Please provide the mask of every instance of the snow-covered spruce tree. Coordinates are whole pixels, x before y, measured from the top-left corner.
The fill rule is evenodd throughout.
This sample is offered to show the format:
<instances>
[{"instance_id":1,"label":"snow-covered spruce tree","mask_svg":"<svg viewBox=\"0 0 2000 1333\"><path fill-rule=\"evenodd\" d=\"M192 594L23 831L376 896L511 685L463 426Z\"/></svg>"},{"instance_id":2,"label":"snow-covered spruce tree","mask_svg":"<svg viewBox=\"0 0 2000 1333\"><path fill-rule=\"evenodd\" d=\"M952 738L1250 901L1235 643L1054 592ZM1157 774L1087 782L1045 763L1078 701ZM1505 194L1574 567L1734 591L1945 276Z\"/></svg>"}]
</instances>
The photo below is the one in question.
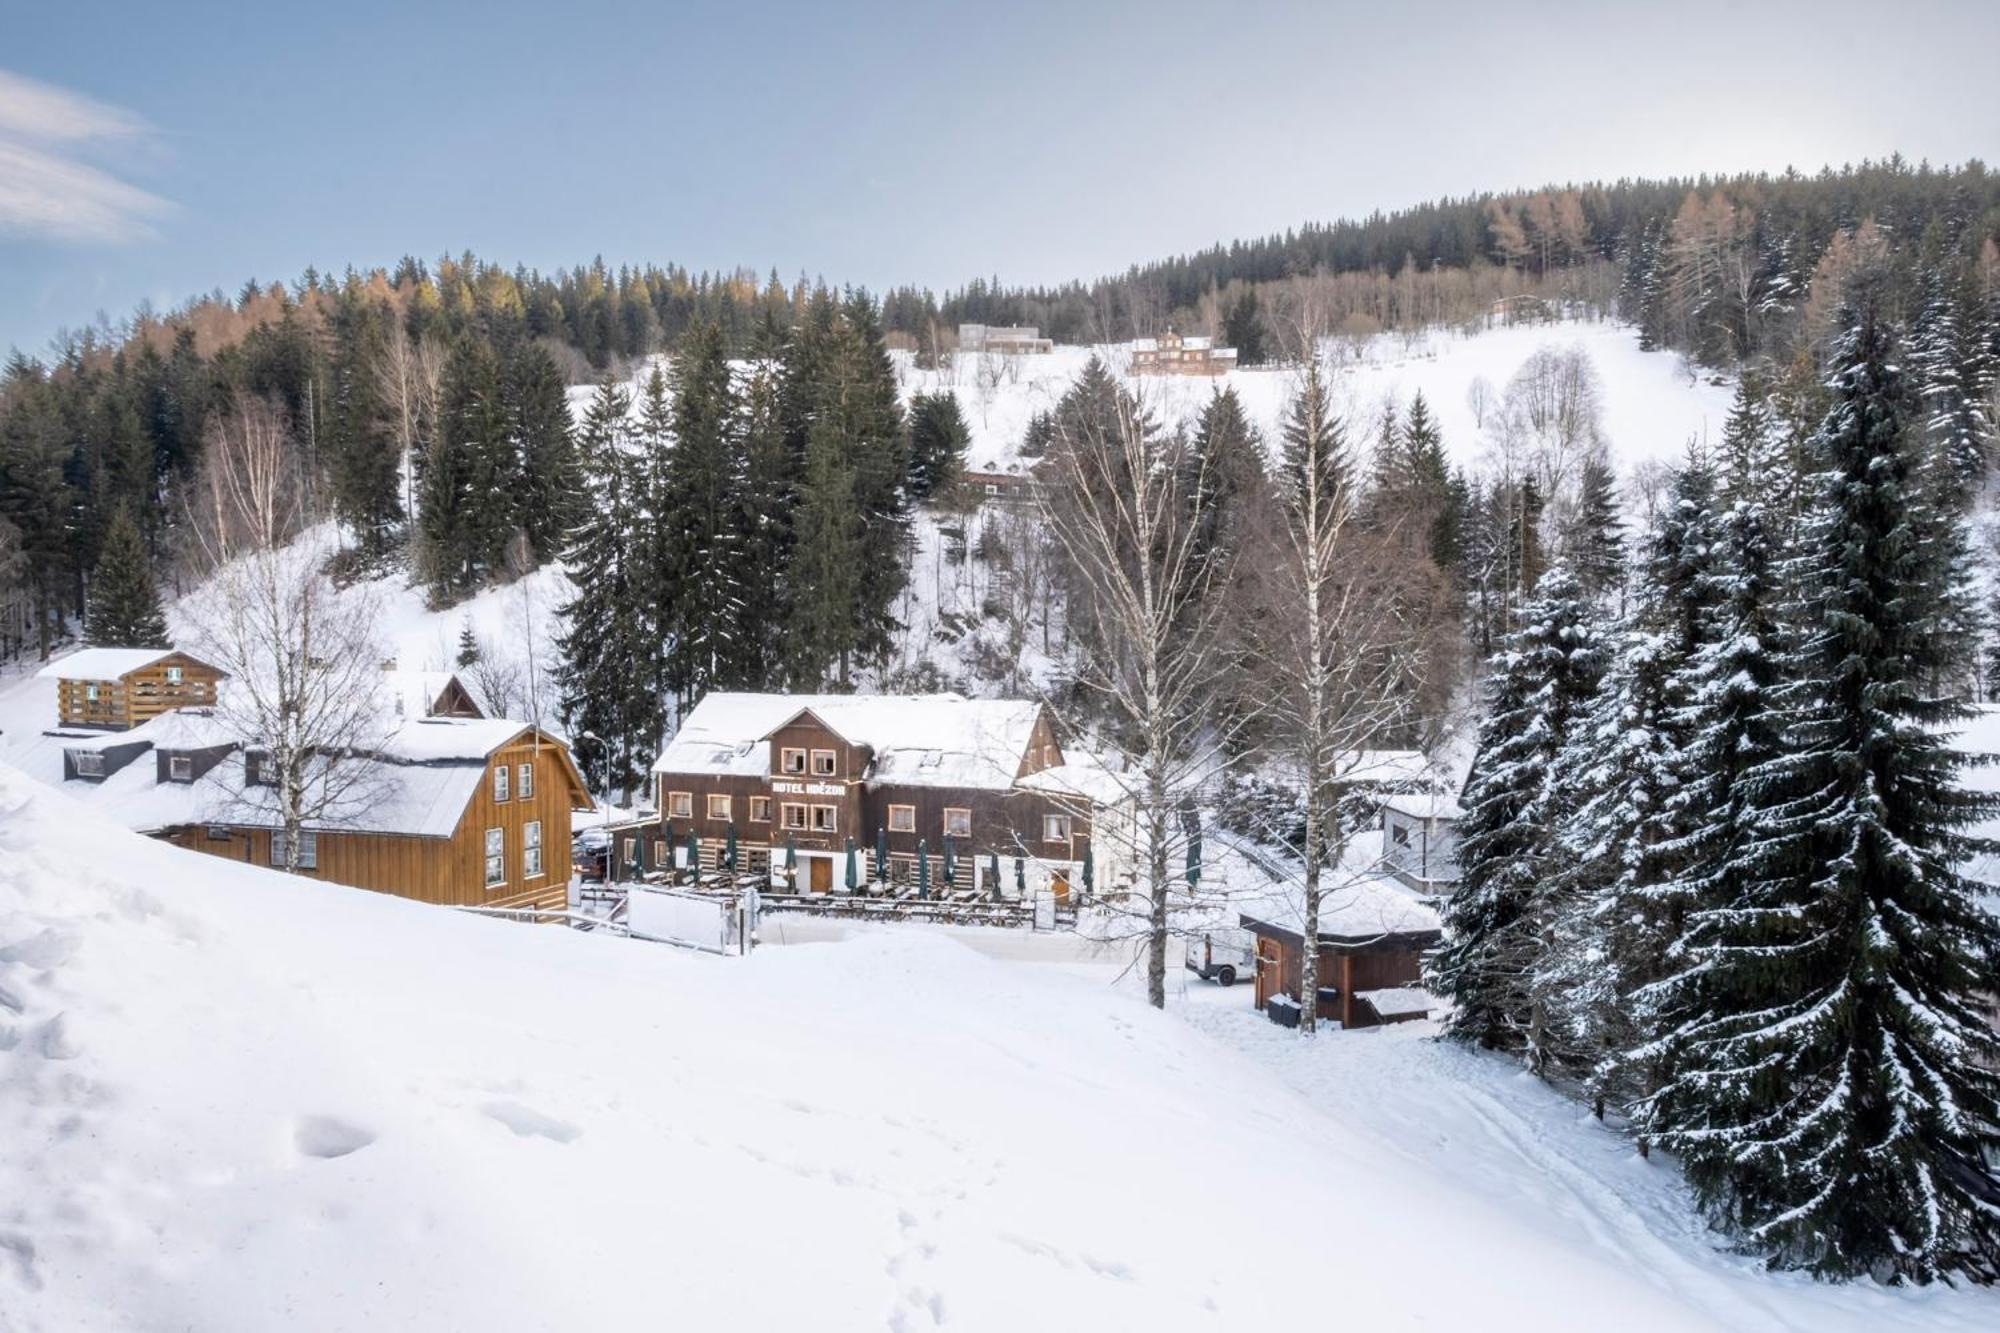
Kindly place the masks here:
<instances>
[{"instance_id":1,"label":"snow-covered spruce tree","mask_svg":"<svg viewBox=\"0 0 2000 1333\"><path fill-rule=\"evenodd\" d=\"M1672 1034L1673 1078L1654 1101L1651 1135L1680 1154L1701 1200L1777 1263L1825 1275L1927 1281L1956 1272L1992 1277L2000 1233L1997 1182L1981 1155L2000 1149L2000 1044L1992 988L2000 925L1957 868L1977 845L1964 830L2000 807L1957 781L1970 759L1951 750L1943 729L1966 714L1961 703L1921 692L1938 650L1923 605L1951 574L1937 565L1938 547L1915 537L1913 515L1927 504L1914 458L1913 406L1880 305L1865 288L1848 312L1833 371L1833 406L1813 442L1824 467L1801 554L1810 564L1781 696L1781 753L1748 771L1728 898L1706 903L1690 915L1685 974L1673 989L1689 999Z\"/></svg>"},{"instance_id":2,"label":"snow-covered spruce tree","mask_svg":"<svg viewBox=\"0 0 2000 1333\"><path fill-rule=\"evenodd\" d=\"M722 332L714 322L703 320L688 330L672 368L671 430L674 447L667 451L654 503L663 568L656 572L663 595L657 614L666 629L667 681L682 712L716 685L740 680L746 647L741 630L745 598L741 584L745 472L740 410Z\"/></svg>"},{"instance_id":3,"label":"snow-covered spruce tree","mask_svg":"<svg viewBox=\"0 0 2000 1333\"><path fill-rule=\"evenodd\" d=\"M1907 355L1912 386L1920 408L1922 439L1944 469L1941 490L1962 508L1985 482L1992 425L1981 394L1982 352L1977 305L1963 298L1962 287L1945 264L1935 264L1923 275L1923 305L1910 330Z\"/></svg>"},{"instance_id":4,"label":"snow-covered spruce tree","mask_svg":"<svg viewBox=\"0 0 2000 1333\"><path fill-rule=\"evenodd\" d=\"M1551 788L1551 768L1595 692L1605 665L1599 611L1560 564L1543 576L1535 594L1519 608L1520 625L1494 659L1478 750L1462 798L1466 813L1460 827L1461 882L1446 908L1444 943L1426 962L1427 985L1455 1004L1445 1035L1490 1049L1526 1052L1535 1015L1532 981L1537 959L1547 945L1555 903L1551 892L1553 845L1551 821L1560 794Z\"/></svg>"},{"instance_id":5,"label":"snow-covered spruce tree","mask_svg":"<svg viewBox=\"0 0 2000 1333\"><path fill-rule=\"evenodd\" d=\"M163 648L170 646L167 624L138 529L127 510L117 511L107 530L89 586L85 617L85 638L92 645L108 647Z\"/></svg>"},{"instance_id":6,"label":"snow-covered spruce tree","mask_svg":"<svg viewBox=\"0 0 2000 1333\"><path fill-rule=\"evenodd\" d=\"M663 697L658 690L658 643L649 599L643 595L645 547L640 539L643 515L636 502L641 487L625 438L629 396L609 379L597 389L578 432L590 499L563 555L579 595L562 608L561 661L557 673L561 713L583 770L598 792L630 801L664 731Z\"/></svg>"},{"instance_id":7,"label":"snow-covered spruce tree","mask_svg":"<svg viewBox=\"0 0 2000 1333\"><path fill-rule=\"evenodd\" d=\"M1613 642L1610 666L1585 718L1573 730L1552 776L1561 815L1558 836L1563 853L1553 872L1557 904L1550 946L1538 961L1534 987L1544 1047L1531 1053L1538 1067L1579 1079L1601 1118L1608 1103L1626 1107L1647 1088L1644 1067L1627 1058L1649 1035L1640 993L1667 970L1665 951L1678 921L1672 886L1688 815L1675 801L1684 778L1691 662L1712 624L1713 478L1705 458L1696 451L1675 475L1671 498L1649 543L1637 602Z\"/></svg>"},{"instance_id":8,"label":"snow-covered spruce tree","mask_svg":"<svg viewBox=\"0 0 2000 1333\"><path fill-rule=\"evenodd\" d=\"M909 408L910 457L909 490L912 500L923 501L956 485L962 475L971 434L954 393L947 389L932 393L918 393L912 397Z\"/></svg>"},{"instance_id":9,"label":"snow-covered spruce tree","mask_svg":"<svg viewBox=\"0 0 2000 1333\"><path fill-rule=\"evenodd\" d=\"M1625 541L1614 472L1609 457L1600 449L1585 459L1579 473L1578 494L1574 507L1566 515L1562 532L1564 556L1586 595L1598 597L1616 589L1623 580Z\"/></svg>"}]
</instances>

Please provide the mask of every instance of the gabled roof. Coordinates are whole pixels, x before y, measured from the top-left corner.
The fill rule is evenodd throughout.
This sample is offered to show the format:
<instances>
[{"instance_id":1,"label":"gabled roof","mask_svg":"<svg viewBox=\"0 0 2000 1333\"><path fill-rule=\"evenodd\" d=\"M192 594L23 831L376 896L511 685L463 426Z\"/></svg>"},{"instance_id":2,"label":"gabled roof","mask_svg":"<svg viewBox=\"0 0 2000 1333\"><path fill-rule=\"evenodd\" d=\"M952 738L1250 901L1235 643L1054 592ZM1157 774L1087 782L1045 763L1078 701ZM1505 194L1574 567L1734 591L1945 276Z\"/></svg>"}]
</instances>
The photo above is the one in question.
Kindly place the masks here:
<instances>
[{"instance_id":1,"label":"gabled roof","mask_svg":"<svg viewBox=\"0 0 2000 1333\"><path fill-rule=\"evenodd\" d=\"M1007 789L1013 785L1042 711L1038 702L1014 700L971 700L958 695L792 695L712 691L690 712L653 767L653 772L756 777L770 774L767 740L774 731L806 714L849 743L868 747L875 757L868 780L883 784Z\"/></svg>"},{"instance_id":2,"label":"gabled roof","mask_svg":"<svg viewBox=\"0 0 2000 1333\"><path fill-rule=\"evenodd\" d=\"M36 674L38 678L101 681L115 680L171 657L179 656L203 666L211 666L180 649L84 647L40 669Z\"/></svg>"}]
</instances>

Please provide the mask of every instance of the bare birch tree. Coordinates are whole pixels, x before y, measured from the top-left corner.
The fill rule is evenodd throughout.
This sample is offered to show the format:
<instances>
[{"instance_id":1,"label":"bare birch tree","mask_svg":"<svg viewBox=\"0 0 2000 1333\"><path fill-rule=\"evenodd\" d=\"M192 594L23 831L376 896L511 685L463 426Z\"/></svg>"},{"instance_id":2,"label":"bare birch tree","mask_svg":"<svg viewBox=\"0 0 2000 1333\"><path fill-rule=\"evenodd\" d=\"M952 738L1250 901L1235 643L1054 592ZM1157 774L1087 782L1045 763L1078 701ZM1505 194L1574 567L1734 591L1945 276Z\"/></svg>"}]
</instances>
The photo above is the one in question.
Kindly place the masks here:
<instances>
[{"instance_id":1,"label":"bare birch tree","mask_svg":"<svg viewBox=\"0 0 2000 1333\"><path fill-rule=\"evenodd\" d=\"M444 350L434 337L417 340L398 335L390 338L374 369L385 421L399 448L405 487L405 512L414 524L416 512L415 479L416 461L420 458L435 424L445 359Z\"/></svg>"},{"instance_id":2,"label":"bare birch tree","mask_svg":"<svg viewBox=\"0 0 2000 1333\"><path fill-rule=\"evenodd\" d=\"M195 652L229 674L219 696L218 713L246 745L246 781L239 799L247 814L273 822L283 834L281 868L296 871L306 828L355 822L386 795L379 765L371 761L385 739L389 720L380 698L383 657L374 633L381 609L366 589L337 590L319 568L326 553L309 541L296 547L250 551L220 566L207 584L184 603Z\"/></svg>"},{"instance_id":3,"label":"bare birch tree","mask_svg":"<svg viewBox=\"0 0 2000 1333\"><path fill-rule=\"evenodd\" d=\"M1317 363L1307 364L1284 427L1280 489L1281 531L1273 533L1265 567L1273 603L1252 619L1259 661L1270 682L1267 708L1274 745L1292 759L1304 803L1300 1032L1316 1028L1318 941L1322 907L1330 888L1326 877L1345 862L1349 831L1342 810L1357 768L1413 711L1420 683L1422 627L1407 622L1410 600L1395 595L1408 561L1391 534L1367 527L1358 518L1356 466Z\"/></svg>"},{"instance_id":4,"label":"bare birch tree","mask_svg":"<svg viewBox=\"0 0 2000 1333\"><path fill-rule=\"evenodd\" d=\"M309 493L300 451L293 439L282 408L266 398L243 395L229 412L216 416L208 425L201 462L184 497L194 560L201 571L214 569L244 553L271 550L294 537L307 525Z\"/></svg>"},{"instance_id":5,"label":"bare birch tree","mask_svg":"<svg viewBox=\"0 0 2000 1333\"><path fill-rule=\"evenodd\" d=\"M1068 567L1070 623L1084 643L1078 683L1104 703L1134 768L1129 781L1137 805L1132 851L1145 890L1144 955L1149 1003L1164 1008L1175 849L1187 846L1179 820L1180 803L1216 768L1221 743L1212 702L1226 661L1217 648L1228 562L1204 558L1194 497L1206 492L1200 460L1179 435L1163 435L1134 397L1120 390L1099 411L1062 413L1040 500L1044 521Z\"/></svg>"}]
</instances>

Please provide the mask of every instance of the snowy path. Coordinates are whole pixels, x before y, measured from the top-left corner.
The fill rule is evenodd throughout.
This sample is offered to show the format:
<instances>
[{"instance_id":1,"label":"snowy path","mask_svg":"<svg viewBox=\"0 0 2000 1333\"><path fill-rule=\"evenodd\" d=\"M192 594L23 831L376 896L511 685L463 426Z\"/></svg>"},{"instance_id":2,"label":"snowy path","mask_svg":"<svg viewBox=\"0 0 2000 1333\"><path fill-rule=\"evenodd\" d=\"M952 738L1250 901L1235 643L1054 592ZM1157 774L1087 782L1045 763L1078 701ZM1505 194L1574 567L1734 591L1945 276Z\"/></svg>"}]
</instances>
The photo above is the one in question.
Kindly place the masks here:
<instances>
[{"instance_id":1,"label":"snowy path","mask_svg":"<svg viewBox=\"0 0 2000 1333\"><path fill-rule=\"evenodd\" d=\"M1640 1159L1627 1139L1595 1122L1585 1107L1554 1092L1507 1061L1432 1042L1428 1023L1370 1032L1324 1034L1308 1048L1253 1010L1240 990L1237 1003L1207 998L1182 1010L1192 1025L1247 1053L1345 1129L1369 1135L1380 1148L1462 1191L1478 1196L1559 1242L1577 1246L1644 1278L1667 1299L1716 1327L1755 1333L1908 1327L1941 1330L1992 1328L1999 1307L1955 1292L1895 1293L1866 1284L1830 1287L1793 1274L1767 1274L1751 1259L1730 1253L1701 1221L1672 1163Z\"/></svg>"}]
</instances>

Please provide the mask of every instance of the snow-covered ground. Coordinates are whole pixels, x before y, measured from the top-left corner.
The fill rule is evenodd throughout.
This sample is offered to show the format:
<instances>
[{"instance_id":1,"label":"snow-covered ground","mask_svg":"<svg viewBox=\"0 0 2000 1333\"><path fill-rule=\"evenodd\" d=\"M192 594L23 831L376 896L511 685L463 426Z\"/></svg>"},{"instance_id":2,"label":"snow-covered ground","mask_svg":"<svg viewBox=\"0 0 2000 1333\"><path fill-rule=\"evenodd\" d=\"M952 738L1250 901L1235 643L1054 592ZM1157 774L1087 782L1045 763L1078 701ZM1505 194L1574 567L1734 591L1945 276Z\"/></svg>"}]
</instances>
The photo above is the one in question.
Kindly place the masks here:
<instances>
[{"instance_id":1,"label":"snow-covered ground","mask_svg":"<svg viewBox=\"0 0 2000 1333\"><path fill-rule=\"evenodd\" d=\"M1674 354L1640 351L1635 329L1613 321L1570 320L1551 324L1498 325L1471 333L1439 328L1411 335L1381 335L1358 344L1328 341L1321 352L1347 413L1369 433L1386 399L1404 409L1420 390L1437 418L1453 462L1473 468L1485 462L1498 410L1474 411L1472 386L1483 382L1496 407L1509 382L1537 350L1582 348L1601 382L1603 427L1619 469L1678 459L1690 439L1718 440L1733 389L1690 374ZM1164 425L1193 421L1218 385L1232 388L1267 441L1275 441L1288 400L1296 387L1296 372L1280 368L1245 368L1216 379L1125 375L1130 349L1117 344L1095 347L1060 346L1047 355L965 357L936 372L917 369L907 355L896 358L904 393L950 389L972 429L971 467L1001 470L1018 463L1016 450L1032 415L1053 407L1094 353L1146 402Z\"/></svg>"},{"instance_id":2,"label":"snow-covered ground","mask_svg":"<svg viewBox=\"0 0 2000 1333\"><path fill-rule=\"evenodd\" d=\"M0 1324L12 1333L83 1329L714 1328L1216 1329L1346 1321L1377 1328L1976 1329L2000 1320L1995 1293L1816 1286L1719 1253L1691 1217L1668 1164L1641 1162L1571 1105L1500 1064L1422 1042L1412 1030L1286 1039L1247 1011L1247 991L1187 987L1166 1015L1147 1010L1093 946L1010 935L1019 951L969 948L949 931L864 929L733 959L482 919L186 853L111 828L60 795L0 767Z\"/></svg>"}]
</instances>

